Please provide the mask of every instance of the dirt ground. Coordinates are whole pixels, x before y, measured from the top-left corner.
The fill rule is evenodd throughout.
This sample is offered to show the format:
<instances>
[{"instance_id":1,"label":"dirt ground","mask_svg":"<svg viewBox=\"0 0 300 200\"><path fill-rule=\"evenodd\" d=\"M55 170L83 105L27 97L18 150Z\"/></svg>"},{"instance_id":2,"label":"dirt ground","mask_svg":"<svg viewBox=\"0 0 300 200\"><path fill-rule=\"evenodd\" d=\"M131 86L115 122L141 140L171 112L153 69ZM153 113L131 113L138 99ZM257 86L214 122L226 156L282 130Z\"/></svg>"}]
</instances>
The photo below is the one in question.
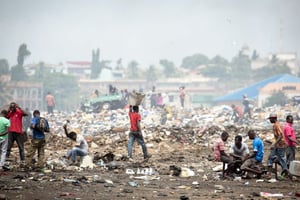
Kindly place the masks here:
<instances>
[{"instance_id":1,"label":"dirt ground","mask_svg":"<svg viewBox=\"0 0 300 200\"><path fill-rule=\"evenodd\" d=\"M257 178L232 180L220 178L222 172L214 172L207 159L210 149L181 146L173 147L177 149L171 153L157 153L153 149L149 149L152 156L148 162L142 162L142 158L141 149L138 147L135 157L135 161L114 161L107 165L79 171L75 170L56 170L40 172L34 171L23 171L17 168L1 174L0 187L0 199L34 199L38 200L47 199L82 199L86 200L99 199L103 200L122 199L138 199L142 200L163 199L233 199L261 199L260 193L265 192L274 195L283 195L283 197L267 197L271 199L300 199L300 181L299 177L293 177L293 180L282 180L272 183ZM189 177L174 176L168 168L173 165L182 167L184 166L194 171L196 175ZM141 169L149 169L152 168L151 173L147 176L143 174L128 174L129 170L136 173ZM297 159L299 160L300 153L298 152Z\"/></svg>"}]
</instances>

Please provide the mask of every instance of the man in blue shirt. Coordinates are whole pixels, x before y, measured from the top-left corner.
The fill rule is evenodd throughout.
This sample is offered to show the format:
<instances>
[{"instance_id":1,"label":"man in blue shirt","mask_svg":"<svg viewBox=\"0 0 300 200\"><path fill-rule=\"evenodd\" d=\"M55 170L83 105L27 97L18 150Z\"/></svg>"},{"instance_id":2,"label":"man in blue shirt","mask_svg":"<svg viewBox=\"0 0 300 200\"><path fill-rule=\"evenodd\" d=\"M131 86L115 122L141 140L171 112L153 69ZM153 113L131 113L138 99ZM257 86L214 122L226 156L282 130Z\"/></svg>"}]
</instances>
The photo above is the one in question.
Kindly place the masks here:
<instances>
[{"instance_id":1,"label":"man in blue shirt","mask_svg":"<svg viewBox=\"0 0 300 200\"><path fill-rule=\"evenodd\" d=\"M44 167L45 147L46 142L45 139L45 135L44 133L45 131L38 128L40 120L41 120L40 113L40 111L39 110L35 110L33 113L33 119L32 117L30 128L32 129L31 144L30 148L26 157L26 165L27 167L31 167L32 163L32 159L37 149L38 153L38 161L37 166L38 168L42 168ZM46 119L47 127L49 131L49 125Z\"/></svg>"},{"instance_id":2,"label":"man in blue shirt","mask_svg":"<svg viewBox=\"0 0 300 200\"><path fill-rule=\"evenodd\" d=\"M261 171L259 166L262 162L264 154L264 147L263 142L256 134L254 130L249 130L248 135L249 139L253 140L253 152L244 159L244 163L242 164L241 169L242 171L251 172L259 176L262 174L262 171Z\"/></svg>"}]
</instances>

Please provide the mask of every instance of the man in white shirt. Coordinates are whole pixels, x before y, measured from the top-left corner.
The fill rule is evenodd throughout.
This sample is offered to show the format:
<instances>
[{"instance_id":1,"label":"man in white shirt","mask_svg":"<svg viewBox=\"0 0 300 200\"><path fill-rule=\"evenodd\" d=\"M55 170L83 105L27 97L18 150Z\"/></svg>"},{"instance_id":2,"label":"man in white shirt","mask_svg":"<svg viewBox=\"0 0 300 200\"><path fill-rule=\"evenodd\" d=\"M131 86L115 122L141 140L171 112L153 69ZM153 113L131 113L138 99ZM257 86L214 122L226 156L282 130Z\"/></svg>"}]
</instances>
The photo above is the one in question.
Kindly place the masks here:
<instances>
[{"instance_id":1,"label":"man in white shirt","mask_svg":"<svg viewBox=\"0 0 300 200\"><path fill-rule=\"evenodd\" d=\"M82 156L82 157L87 155L88 153L88 144L84 137L82 135L75 133L77 132L71 131L69 134L68 132L66 123L63 127L65 132L66 136L72 140L73 140L73 148L67 152L66 156L69 160L70 157L72 161L72 165L77 165L76 161L76 157L78 156Z\"/></svg>"},{"instance_id":2,"label":"man in white shirt","mask_svg":"<svg viewBox=\"0 0 300 200\"><path fill-rule=\"evenodd\" d=\"M229 155L233 157L233 159L235 162L235 167L236 169L239 168L243 161L244 161L245 157L249 155L249 149L246 143L242 142L242 137L239 135L238 134L235 138L235 142L232 144L231 145L229 151Z\"/></svg>"}]
</instances>

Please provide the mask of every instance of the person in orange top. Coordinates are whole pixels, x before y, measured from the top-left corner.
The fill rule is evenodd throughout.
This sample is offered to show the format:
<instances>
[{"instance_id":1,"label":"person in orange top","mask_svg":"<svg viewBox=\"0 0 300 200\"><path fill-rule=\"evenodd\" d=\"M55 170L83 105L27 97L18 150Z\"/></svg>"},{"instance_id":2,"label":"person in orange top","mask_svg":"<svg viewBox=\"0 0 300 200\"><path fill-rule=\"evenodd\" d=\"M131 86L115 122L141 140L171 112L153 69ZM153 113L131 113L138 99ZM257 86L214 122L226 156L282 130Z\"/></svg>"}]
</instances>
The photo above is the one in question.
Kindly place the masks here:
<instances>
[{"instance_id":1,"label":"person in orange top","mask_svg":"<svg viewBox=\"0 0 300 200\"><path fill-rule=\"evenodd\" d=\"M54 97L49 91L48 94L46 96L47 110L48 114L53 114L53 110L55 106L55 102Z\"/></svg>"},{"instance_id":2,"label":"person in orange top","mask_svg":"<svg viewBox=\"0 0 300 200\"><path fill-rule=\"evenodd\" d=\"M283 131L280 124L277 120L277 115L273 113L271 113L268 119L270 120L270 121L273 125L273 132L275 141L271 146L271 151L268 158L267 164L268 168L268 172L266 176L266 178L271 178L272 167L274 160L278 159L279 162L282 168L282 173L284 173L288 175L288 171L287 164L285 160L285 150L286 146L284 136Z\"/></svg>"}]
</instances>

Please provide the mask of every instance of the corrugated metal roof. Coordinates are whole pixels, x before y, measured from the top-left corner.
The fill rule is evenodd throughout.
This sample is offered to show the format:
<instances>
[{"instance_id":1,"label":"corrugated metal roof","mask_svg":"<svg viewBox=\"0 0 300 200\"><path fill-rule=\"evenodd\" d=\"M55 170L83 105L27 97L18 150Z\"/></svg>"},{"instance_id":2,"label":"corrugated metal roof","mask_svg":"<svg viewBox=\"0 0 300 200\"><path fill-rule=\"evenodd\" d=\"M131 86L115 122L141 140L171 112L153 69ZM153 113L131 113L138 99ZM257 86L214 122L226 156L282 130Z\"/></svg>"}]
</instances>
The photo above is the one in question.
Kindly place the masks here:
<instances>
[{"instance_id":1,"label":"corrugated metal roof","mask_svg":"<svg viewBox=\"0 0 300 200\"><path fill-rule=\"evenodd\" d=\"M300 78L289 74L284 74L280 75L277 75L272 77L256 83L248 87L240 89L232 93L213 99L213 101L217 102L224 101L232 101L241 100L243 94L247 94L250 99L257 99L259 92L259 90L269 83L294 83L300 83Z\"/></svg>"}]
</instances>

